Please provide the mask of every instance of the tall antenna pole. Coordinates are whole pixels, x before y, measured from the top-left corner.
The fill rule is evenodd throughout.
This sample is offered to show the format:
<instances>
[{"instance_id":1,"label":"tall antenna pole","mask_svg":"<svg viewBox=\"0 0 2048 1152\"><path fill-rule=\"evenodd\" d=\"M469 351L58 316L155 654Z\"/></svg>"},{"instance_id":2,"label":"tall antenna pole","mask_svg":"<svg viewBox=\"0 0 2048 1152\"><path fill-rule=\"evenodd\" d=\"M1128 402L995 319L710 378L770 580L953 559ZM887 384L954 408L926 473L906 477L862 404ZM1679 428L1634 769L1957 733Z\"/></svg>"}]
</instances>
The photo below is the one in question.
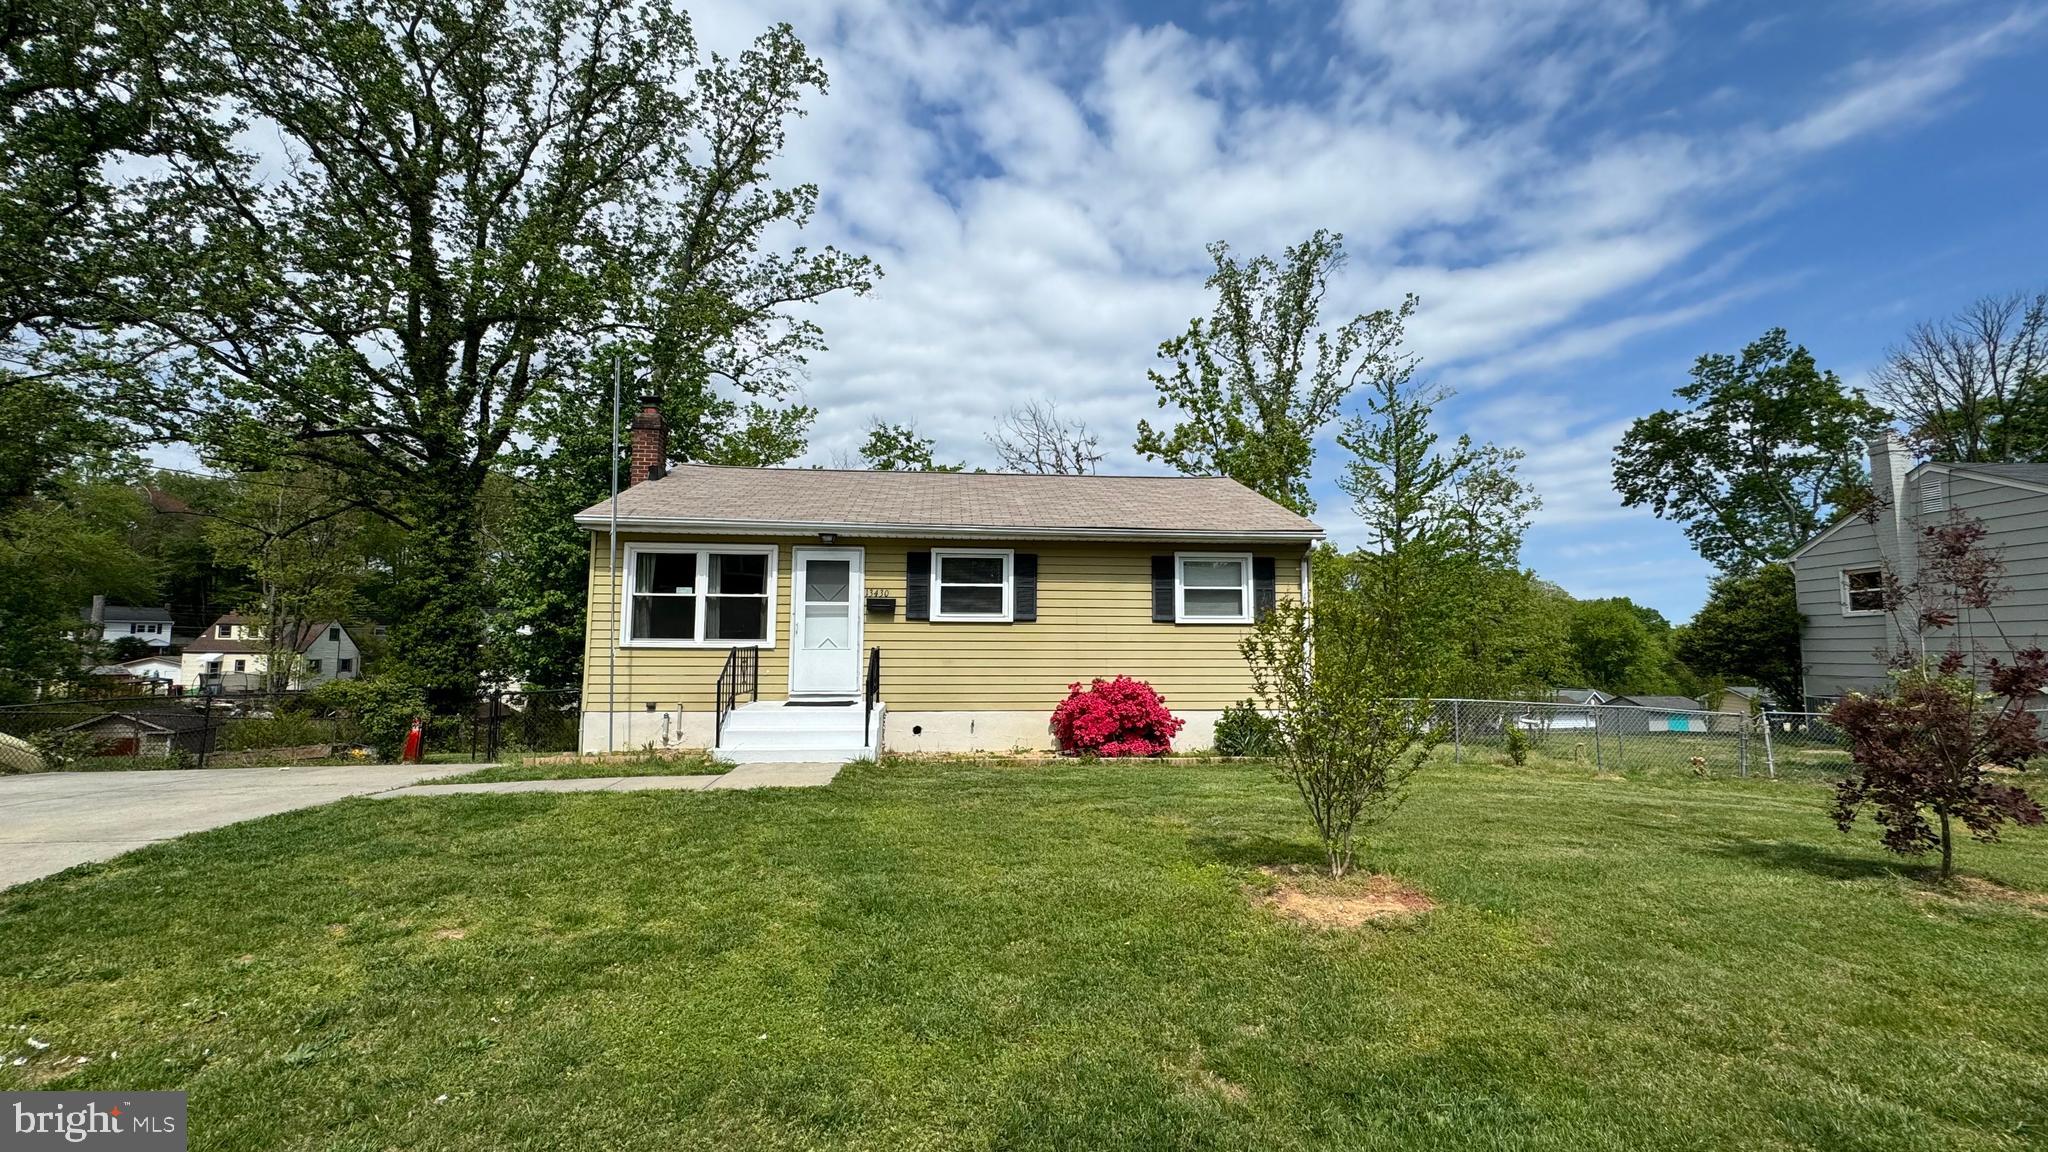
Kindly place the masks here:
<instances>
[{"instance_id":1,"label":"tall antenna pole","mask_svg":"<svg viewBox=\"0 0 2048 1152\"><path fill-rule=\"evenodd\" d=\"M610 434L611 456L609 558L608 576L614 588L614 616L609 654L607 729L607 753L615 752L616 698L616 669L623 617L623 603L626 593L623 577L619 571L618 540L619 457L620 451L618 427L620 418L621 358L615 351Z\"/></svg>"}]
</instances>

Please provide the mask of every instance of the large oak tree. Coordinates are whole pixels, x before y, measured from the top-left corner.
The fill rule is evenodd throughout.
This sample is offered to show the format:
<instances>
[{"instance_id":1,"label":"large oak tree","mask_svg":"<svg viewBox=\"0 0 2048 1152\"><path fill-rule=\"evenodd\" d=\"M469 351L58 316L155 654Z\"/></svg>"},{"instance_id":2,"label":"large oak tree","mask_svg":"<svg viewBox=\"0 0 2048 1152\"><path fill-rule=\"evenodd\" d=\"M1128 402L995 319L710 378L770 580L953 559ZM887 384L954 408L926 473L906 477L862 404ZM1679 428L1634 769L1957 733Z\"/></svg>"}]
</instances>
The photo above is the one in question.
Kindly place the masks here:
<instances>
[{"instance_id":1,"label":"large oak tree","mask_svg":"<svg viewBox=\"0 0 2048 1152\"><path fill-rule=\"evenodd\" d=\"M183 416L215 462L238 468L294 457L334 469L368 508L410 529L414 577L395 591L393 656L438 704L456 703L475 689L484 627L479 494L536 402L589 386L588 358L600 343L629 348L655 391L780 396L821 333L792 308L838 290L865 291L876 271L863 257L784 244L814 214L817 188L777 186L768 169L803 98L825 88L825 73L788 26L772 28L736 59L700 58L687 17L664 6L622 6L591 0L188 0L206 16L156 47L166 65L219 96L176 104L172 116L231 125L235 145L173 156L115 206L140 249L167 255L105 282L99 304L124 316L117 343L167 351L158 363L192 391Z\"/></svg>"},{"instance_id":2,"label":"large oak tree","mask_svg":"<svg viewBox=\"0 0 2048 1152\"><path fill-rule=\"evenodd\" d=\"M1784 329L1772 329L1737 355L1713 354L1698 357L1689 382L1674 393L1686 406L1659 411L1635 421L1617 448L1613 462L1614 484L1627 507L1647 506L1659 517L1677 521L1702 557L1725 571L1745 572L1782 558L1831 520L1842 506L1864 490L1863 437L1889 423L1886 413L1817 364L1805 347L1792 345Z\"/></svg>"}]
</instances>

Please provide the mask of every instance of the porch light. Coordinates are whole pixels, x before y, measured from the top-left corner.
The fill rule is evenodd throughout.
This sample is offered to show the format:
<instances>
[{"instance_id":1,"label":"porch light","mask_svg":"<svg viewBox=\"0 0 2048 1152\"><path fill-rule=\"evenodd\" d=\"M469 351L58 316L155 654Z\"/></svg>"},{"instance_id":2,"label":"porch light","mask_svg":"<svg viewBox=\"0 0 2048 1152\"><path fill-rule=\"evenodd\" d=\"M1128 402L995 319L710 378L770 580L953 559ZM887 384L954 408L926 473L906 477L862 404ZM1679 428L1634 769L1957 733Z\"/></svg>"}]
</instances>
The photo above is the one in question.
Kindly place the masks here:
<instances>
[{"instance_id":1,"label":"porch light","mask_svg":"<svg viewBox=\"0 0 2048 1152\"><path fill-rule=\"evenodd\" d=\"M830 532L823 532L819 534L819 538L822 544L829 546L836 543L836 533Z\"/></svg>"}]
</instances>

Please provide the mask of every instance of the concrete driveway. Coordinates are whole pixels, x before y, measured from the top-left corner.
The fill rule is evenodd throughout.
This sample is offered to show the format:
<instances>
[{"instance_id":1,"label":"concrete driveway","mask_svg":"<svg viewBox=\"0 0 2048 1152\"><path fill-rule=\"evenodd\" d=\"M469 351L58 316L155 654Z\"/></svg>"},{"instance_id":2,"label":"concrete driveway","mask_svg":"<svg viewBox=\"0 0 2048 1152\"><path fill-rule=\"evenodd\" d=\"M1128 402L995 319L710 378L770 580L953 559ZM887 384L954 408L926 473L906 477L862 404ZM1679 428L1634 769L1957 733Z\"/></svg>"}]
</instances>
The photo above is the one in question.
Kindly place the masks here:
<instances>
[{"instance_id":1,"label":"concrete driveway","mask_svg":"<svg viewBox=\"0 0 2048 1152\"><path fill-rule=\"evenodd\" d=\"M0 889L89 861L103 860L152 843L211 828L472 770L478 765L435 765L427 766L357 766L31 774L0 777Z\"/></svg>"}]
</instances>

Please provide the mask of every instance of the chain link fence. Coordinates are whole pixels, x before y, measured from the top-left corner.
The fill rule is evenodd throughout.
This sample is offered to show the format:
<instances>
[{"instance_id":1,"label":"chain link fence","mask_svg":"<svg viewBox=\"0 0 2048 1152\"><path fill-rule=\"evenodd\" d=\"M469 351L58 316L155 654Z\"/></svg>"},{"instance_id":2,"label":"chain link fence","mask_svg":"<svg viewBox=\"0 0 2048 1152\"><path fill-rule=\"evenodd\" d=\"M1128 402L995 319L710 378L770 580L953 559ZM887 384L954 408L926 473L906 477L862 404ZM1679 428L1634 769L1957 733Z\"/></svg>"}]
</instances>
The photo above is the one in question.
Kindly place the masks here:
<instances>
[{"instance_id":1,"label":"chain link fence","mask_svg":"<svg viewBox=\"0 0 2048 1152\"><path fill-rule=\"evenodd\" d=\"M1449 699L1434 701L1435 720L1453 759L1480 756L1525 760L1531 757L1582 764L1596 771L1667 770L1705 776L1744 776L1768 773L1769 766L1756 725L1748 714L1691 709L1605 704Z\"/></svg>"},{"instance_id":2,"label":"chain link fence","mask_svg":"<svg viewBox=\"0 0 2048 1152\"><path fill-rule=\"evenodd\" d=\"M393 732L369 719L325 704L306 691L167 696L155 694L69 699L0 708L0 774L53 770L101 770L228 767L333 762L375 762L394 758ZM518 753L575 751L578 742L579 694L574 690L491 693L464 711L420 717L425 755L483 762Z\"/></svg>"}]
</instances>

